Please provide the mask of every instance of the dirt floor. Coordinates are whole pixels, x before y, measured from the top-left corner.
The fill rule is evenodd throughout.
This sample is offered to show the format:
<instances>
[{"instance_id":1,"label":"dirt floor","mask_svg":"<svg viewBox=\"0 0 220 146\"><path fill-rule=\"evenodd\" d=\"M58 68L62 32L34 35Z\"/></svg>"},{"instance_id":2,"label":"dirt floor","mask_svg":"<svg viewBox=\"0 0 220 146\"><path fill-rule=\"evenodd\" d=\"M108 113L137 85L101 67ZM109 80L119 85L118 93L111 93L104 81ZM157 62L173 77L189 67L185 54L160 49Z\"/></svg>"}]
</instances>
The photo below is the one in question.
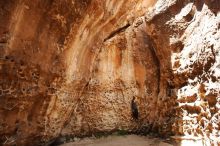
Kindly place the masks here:
<instances>
[{"instance_id":1,"label":"dirt floor","mask_svg":"<svg viewBox=\"0 0 220 146\"><path fill-rule=\"evenodd\" d=\"M72 142L60 145L61 146L175 146L172 144L170 144L161 139L155 138L146 137L142 136L132 135L127 135L123 136L112 136L97 138L99 139L93 138L87 138L76 140L74 141L76 142Z\"/></svg>"}]
</instances>

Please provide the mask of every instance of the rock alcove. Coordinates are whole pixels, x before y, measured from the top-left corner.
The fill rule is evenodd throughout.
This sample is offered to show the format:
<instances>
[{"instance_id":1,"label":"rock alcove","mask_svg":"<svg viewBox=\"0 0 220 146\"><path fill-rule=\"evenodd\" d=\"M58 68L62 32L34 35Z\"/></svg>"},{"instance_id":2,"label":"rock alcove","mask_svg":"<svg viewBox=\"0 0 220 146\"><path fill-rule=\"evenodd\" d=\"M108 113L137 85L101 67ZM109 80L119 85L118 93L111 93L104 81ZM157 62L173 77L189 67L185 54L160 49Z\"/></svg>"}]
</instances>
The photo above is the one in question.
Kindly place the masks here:
<instances>
[{"instance_id":1,"label":"rock alcove","mask_svg":"<svg viewBox=\"0 0 220 146\"><path fill-rule=\"evenodd\" d=\"M205 140L206 144L218 145L220 133L220 99L219 95L220 87L220 57L219 53L220 41L220 4L218 0L105 0L34 0L1 0L0 5L0 142L4 145L46 145L59 136L87 136L102 132L109 133L119 130L136 133L156 133L162 136L180 136L199 137ZM134 96L138 111L138 118L132 118L131 103Z\"/></svg>"}]
</instances>

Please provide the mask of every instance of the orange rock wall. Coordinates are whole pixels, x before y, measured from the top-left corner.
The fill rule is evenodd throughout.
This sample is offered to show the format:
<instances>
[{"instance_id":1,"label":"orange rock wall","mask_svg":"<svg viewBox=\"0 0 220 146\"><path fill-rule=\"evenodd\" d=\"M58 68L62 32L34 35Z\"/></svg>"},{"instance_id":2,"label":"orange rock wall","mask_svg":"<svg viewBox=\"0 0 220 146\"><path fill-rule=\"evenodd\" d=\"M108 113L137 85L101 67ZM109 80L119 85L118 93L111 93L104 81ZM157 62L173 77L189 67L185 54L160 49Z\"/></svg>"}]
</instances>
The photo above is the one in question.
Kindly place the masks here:
<instances>
[{"instance_id":1,"label":"orange rock wall","mask_svg":"<svg viewBox=\"0 0 220 146\"><path fill-rule=\"evenodd\" d=\"M156 1L142 0L50 0L46 1L38 0L33 1L27 0L2 0L0 6L0 142L6 145L16 144L21 145L46 144L61 135L83 136L103 132L110 132L118 130L123 130L140 133L145 133L153 132L165 136L173 134L180 135L201 136L217 145L219 133L219 56L218 52L219 44L219 4L217 0L211 1L194 1L160 0ZM137 97L136 103L138 107L139 117L137 121L131 117L131 102L133 95Z\"/></svg>"}]
</instances>

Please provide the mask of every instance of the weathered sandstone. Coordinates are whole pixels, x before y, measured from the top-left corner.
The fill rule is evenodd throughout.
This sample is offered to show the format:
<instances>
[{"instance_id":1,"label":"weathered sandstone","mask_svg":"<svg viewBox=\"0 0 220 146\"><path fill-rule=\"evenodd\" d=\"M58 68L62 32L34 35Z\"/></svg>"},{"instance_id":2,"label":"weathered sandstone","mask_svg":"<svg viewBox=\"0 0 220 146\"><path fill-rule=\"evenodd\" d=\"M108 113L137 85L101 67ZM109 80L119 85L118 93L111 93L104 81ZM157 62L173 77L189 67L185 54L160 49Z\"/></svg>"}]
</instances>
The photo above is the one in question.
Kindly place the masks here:
<instances>
[{"instance_id":1,"label":"weathered sandstone","mask_svg":"<svg viewBox=\"0 0 220 146\"><path fill-rule=\"evenodd\" d=\"M147 133L151 132L166 136L174 135L181 136L191 136L204 138L207 144L220 145L219 138L220 134L220 56L219 52L220 44L220 5L219 0L96 0L1 0L0 5L0 143L7 145L43 145L48 144L60 136L85 136L102 132L111 132L119 130L137 133ZM138 121L131 117L131 101L135 95L139 114Z\"/></svg>"}]
</instances>

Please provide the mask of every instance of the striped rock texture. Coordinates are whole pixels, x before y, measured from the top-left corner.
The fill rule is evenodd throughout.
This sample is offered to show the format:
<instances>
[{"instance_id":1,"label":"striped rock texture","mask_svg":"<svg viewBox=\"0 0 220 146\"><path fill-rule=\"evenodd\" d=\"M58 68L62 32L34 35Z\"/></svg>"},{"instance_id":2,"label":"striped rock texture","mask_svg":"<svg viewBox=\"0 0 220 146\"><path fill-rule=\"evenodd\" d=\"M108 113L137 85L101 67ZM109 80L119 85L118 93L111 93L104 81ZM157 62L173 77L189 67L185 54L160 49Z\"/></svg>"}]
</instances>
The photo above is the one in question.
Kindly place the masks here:
<instances>
[{"instance_id":1,"label":"striped rock texture","mask_svg":"<svg viewBox=\"0 0 220 146\"><path fill-rule=\"evenodd\" d=\"M0 143L4 145L47 145L59 136L86 136L99 133L109 133L120 130L137 133L155 133L165 136L175 135L180 136L191 136L203 138L207 144L219 144L218 138L220 134L220 81L220 56L219 52L220 42L220 3L216 0L99 0L11 0L1 0L0 5ZM138 119L132 117L131 103L134 96L138 112Z\"/></svg>"}]
</instances>

